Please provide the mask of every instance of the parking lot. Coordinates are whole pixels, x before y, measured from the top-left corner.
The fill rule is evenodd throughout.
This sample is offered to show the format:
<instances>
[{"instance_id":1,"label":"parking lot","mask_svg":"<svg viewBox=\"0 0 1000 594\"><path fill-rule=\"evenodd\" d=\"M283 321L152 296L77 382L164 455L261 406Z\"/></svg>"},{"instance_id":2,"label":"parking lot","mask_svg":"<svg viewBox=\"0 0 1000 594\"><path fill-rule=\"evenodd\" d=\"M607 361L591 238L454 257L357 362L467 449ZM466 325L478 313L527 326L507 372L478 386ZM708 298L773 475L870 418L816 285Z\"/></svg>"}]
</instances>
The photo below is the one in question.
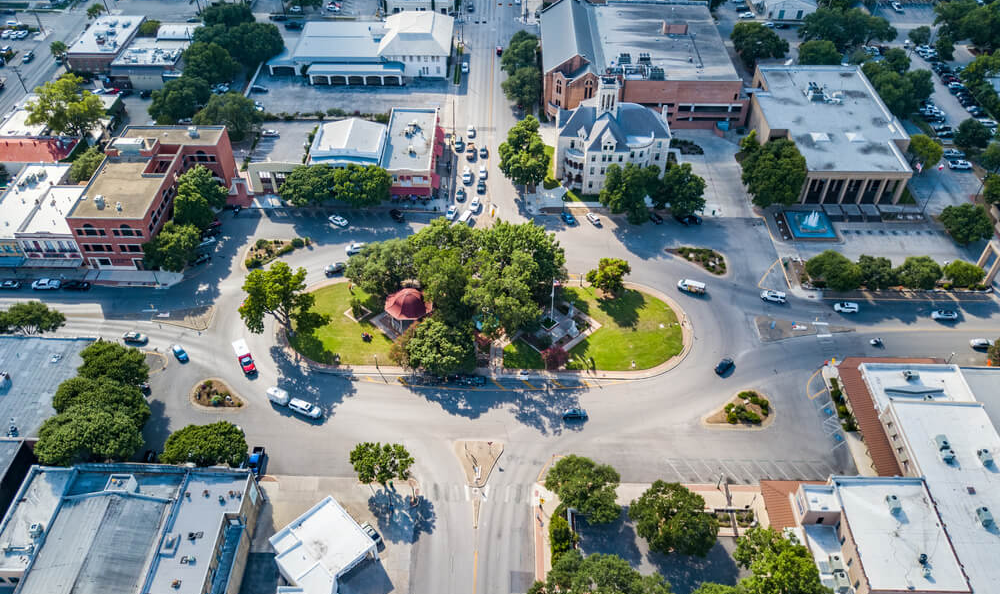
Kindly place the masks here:
<instances>
[{"instance_id":1,"label":"parking lot","mask_svg":"<svg viewBox=\"0 0 1000 594\"><path fill-rule=\"evenodd\" d=\"M261 126L265 129L272 129L279 132L279 137L261 137L251 156L252 162L270 161L300 163L307 150L309 141L309 133L322 122L316 121L296 121L288 122L280 121L278 122L264 122ZM245 142L235 146L237 154L237 160L241 161L246 155L247 147Z\"/></svg>"}]
</instances>

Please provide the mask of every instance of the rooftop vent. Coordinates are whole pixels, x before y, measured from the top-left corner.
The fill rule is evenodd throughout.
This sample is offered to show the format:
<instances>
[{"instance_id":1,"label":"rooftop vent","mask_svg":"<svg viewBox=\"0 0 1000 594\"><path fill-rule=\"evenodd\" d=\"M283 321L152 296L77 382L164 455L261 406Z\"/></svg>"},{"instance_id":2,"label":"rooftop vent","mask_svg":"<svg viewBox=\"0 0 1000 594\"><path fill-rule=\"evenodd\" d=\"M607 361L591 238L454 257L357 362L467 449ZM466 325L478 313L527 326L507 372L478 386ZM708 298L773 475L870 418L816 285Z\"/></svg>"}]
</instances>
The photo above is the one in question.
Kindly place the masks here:
<instances>
[{"instance_id":1,"label":"rooftop vent","mask_svg":"<svg viewBox=\"0 0 1000 594\"><path fill-rule=\"evenodd\" d=\"M978 457L984 466L991 466L993 463L993 458L991 452L987 449L980 449L976 452Z\"/></svg>"},{"instance_id":2,"label":"rooftop vent","mask_svg":"<svg viewBox=\"0 0 1000 594\"><path fill-rule=\"evenodd\" d=\"M819 143L820 142L830 142L829 134L822 132L810 132L810 136L813 142Z\"/></svg>"},{"instance_id":3,"label":"rooftop vent","mask_svg":"<svg viewBox=\"0 0 1000 594\"><path fill-rule=\"evenodd\" d=\"M954 460L956 455L953 449L942 449L939 453L942 460L946 463L950 463Z\"/></svg>"},{"instance_id":4,"label":"rooftop vent","mask_svg":"<svg viewBox=\"0 0 1000 594\"><path fill-rule=\"evenodd\" d=\"M115 205L116 210L120 212L121 210L122 212L122 203L119 201L117 201Z\"/></svg>"},{"instance_id":5,"label":"rooftop vent","mask_svg":"<svg viewBox=\"0 0 1000 594\"><path fill-rule=\"evenodd\" d=\"M411 155L415 155L416 152L414 147L413 145L409 145L407 149L408 154Z\"/></svg>"},{"instance_id":6,"label":"rooftop vent","mask_svg":"<svg viewBox=\"0 0 1000 594\"><path fill-rule=\"evenodd\" d=\"M187 129L187 133L190 138L199 138L199 134L198 129L196 126L189 126Z\"/></svg>"},{"instance_id":7,"label":"rooftop vent","mask_svg":"<svg viewBox=\"0 0 1000 594\"><path fill-rule=\"evenodd\" d=\"M99 210L103 210L105 206L105 202L104 197L103 195L99 195L95 196L94 201L96 206Z\"/></svg>"},{"instance_id":8,"label":"rooftop vent","mask_svg":"<svg viewBox=\"0 0 1000 594\"><path fill-rule=\"evenodd\" d=\"M945 434L937 434L934 438L936 444L939 450L951 449L950 443L947 438Z\"/></svg>"},{"instance_id":9,"label":"rooftop vent","mask_svg":"<svg viewBox=\"0 0 1000 594\"><path fill-rule=\"evenodd\" d=\"M987 507L983 506L976 509L976 515L979 522L984 528L988 528L993 525L994 521L991 513Z\"/></svg>"},{"instance_id":10,"label":"rooftop vent","mask_svg":"<svg viewBox=\"0 0 1000 594\"><path fill-rule=\"evenodd\" d=\"M638 64L651 65L651 57L649 53L643 52L639 54Z\"/></svg>"},{"instance_id":11,"label":"rooftop vent","mask_svg":"<svg viewBox=\"0 0 1000 594\"><path fill-rule=\"evenodd\" d=\"M925 566L926 565L928 561L928 557L926 553L921 553L918 557L918 562L921 566Z\"/></svg>"},{"instance_id":12,"label":"rooftop vent","mask_svg":"<svg viewBox=\"0 0 1000 594\"><path fill-rule=\"evenodd\" d=\"M931 576L931 567L926 565L922 567L922 575L925 579L929 579Z\"/></svg>"},{"instance_id":13,"label":"rooftop vent","mask_svg":"<svg viewBox=\"0 0 1000 594\"><path fill-rule=\"evenodd\" d=\"M632 62L630 53L620 53L618 60L618 64L631 64Z\"/></svg>"},{"instance_id":14,"label":"rooftop vent","mask_svg":"<svg viewBox=\"0 0 1000 594\"><path fill-rule=\"evenodd\" d=\"M904 370L900 373L902 373L902 377L906 380L919 380L920 376L919 372L915 370Z\"/></svg>"},{"instance_id":15,"label":"rooftop vent","mask_svg":"<svg viewBox=\"0 0 1000 594\"><path fill-rule=\"evenodd\" d=\"M840 554L834 554L829 555L828 560L831 570L836 571L844 571L845 567L842 559Z\"/></svg>"},{"instance_id":16,"label":"rooftop vent","mask_svg":"<svg viewBox=\"0 0 1000 594\"><path fill-rule=\"evenodd\" d=\"M886 503L890 511L894 515L899 514L902 510L901 506L901 502L897 496L893 494L888 494L885 498Z\"/></svg>"},{"instance_id":17,"label":"rooftop vent","mask_svg":"<svg viewBox=\"0 0 1000 594\"><path fill-rule=\"evenodd\" d=\"M29 534L32 538L36 539L40 537L44 531L43 524L39 523L32 523L29 528Z\"/></svg>"},{"instance_id":18,"label":"rooftop vent","mask_svg":"<svg viewBox=\"0 0 1000 594\"><path fill-rule=\"evenodd\" d=\"M665 80L665 74L663 68L654 66L649 68L648 80Z\"/></svg>"}]
</instances>

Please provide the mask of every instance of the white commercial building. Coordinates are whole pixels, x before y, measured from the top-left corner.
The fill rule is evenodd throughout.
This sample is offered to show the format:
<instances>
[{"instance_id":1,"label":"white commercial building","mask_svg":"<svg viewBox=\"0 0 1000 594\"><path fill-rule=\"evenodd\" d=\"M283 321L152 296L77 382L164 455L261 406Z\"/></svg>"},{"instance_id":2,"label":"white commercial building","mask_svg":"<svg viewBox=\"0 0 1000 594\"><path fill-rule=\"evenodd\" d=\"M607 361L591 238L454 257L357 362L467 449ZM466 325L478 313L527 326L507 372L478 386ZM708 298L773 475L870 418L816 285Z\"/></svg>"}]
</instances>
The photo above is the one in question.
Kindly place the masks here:
<instances>
[{"instance_id":1,"label":"white commercial building","mask_svg":"<svg viewBox=\"0 0 1000 594\"><path fill-rule=\"evenodd\" d=\"M817 2L813 0L761 0L753 3L755 9L758 17L765 18L772 21L785 22L798 22L803 20L807 15L811 14L817 10Z\"/></svg>"},{"instance_id":2,"label":"white commercial building","mask_svg":"<svg viewBox=\"0 0 1000 594\"><path fill-rule=\"evenodd\" d=\"M388 14L393 14L405 11L434 11L435 9L442 14L448 14L448 10L453 4L445 0L438 0L436 3L435 0L386 0L386 9Z\"/></svg>"},{"instance_id":3,"label":"white commercial building","mask_svg":"<svg viewBox=\"0 0 1000 594\"><path fill-rule=\"evenodd\" d=\"M315 135L309 154L309 165L325 163L335 167L342 167L349 164L368 165L378 165L385 147L387 126L383 124L356 118L350 118L321 124Z\"/></svg>"},{"instance_id":4,"label":"white commercial building","mask_svg":"<svg viewBox=\"0 0 1000 594\"><path fill-rule=\"evenodd\" d=\"M72 185L67 181L70 164L33 164L25 167L0 198L0 265L11 265L25 267L78 268L83 262L81 253L65 217L73 207L84 191L84 185Z\"/></svg>"},{"instance_id":5,"label":"white commercial building","mask_svg":"<svg viewBox=\"0 0 1000 594\"><path fill-rule=\"evenodd\" d=\"M361 528L353 518L331 496L327 496L293 522L268 539L275 551L275 560L282 576L295 586L278 588L278 594L336 594L338 590L338 579L366 559L378 559L377 545Z\"/></svg>"},{"instance_id":6,"label":"white commercial building","mask_svg":"<svg viewBox=\"0 0 1000 594\"><path fill-rule=\"evenodd\" d=\"M67 69L93 73L105 73L112 63L137 34L139 26L146 18L141 15L107 15L96 18L68 48L66 54Z\"/></svg>"},{"instance_id":7,"label":"white commercial building","mask_svg":"<svg viewBox=\"0 0 1000 594\"><path fill-rule=\"evenodd\" d=\"M447 60L451 53L454 24L454 17L430 11L405 11L388 16L383 22L351 21L307 22L293 51L286 50L267 63L271 74L305 75L312 84L329 85L377 85L398 86L413 78L443 78L447 76Z\"/></svg>"},{"instance_id":8,"label":"white commercial building","mask_svg":"<svg viewBox=\"0 0 1000 594\"><path fill-rule=\"evenodd\" d=\"M156 90L162 88L166 81L180 76L178 69L183 52L191 43L195 29L201 24L179 23L161 23L155 37L137 37L112 61L110 69L111 85L129 86L137 90Z\"/></svg>"}]
</instances>

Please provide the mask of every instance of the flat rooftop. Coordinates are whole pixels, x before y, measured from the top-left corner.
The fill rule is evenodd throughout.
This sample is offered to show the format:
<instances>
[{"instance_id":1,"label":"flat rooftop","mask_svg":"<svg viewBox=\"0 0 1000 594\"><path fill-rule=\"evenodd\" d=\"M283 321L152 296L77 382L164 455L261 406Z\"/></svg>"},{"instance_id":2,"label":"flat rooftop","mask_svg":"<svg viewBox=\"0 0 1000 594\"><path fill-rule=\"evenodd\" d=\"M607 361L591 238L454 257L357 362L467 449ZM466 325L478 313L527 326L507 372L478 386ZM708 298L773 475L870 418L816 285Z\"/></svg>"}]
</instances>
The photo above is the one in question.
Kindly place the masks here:
<instances>
[{"instance_id":1,"label":"flat rooftop","mask_svg":"<svg viewBox=\"0 0 1000 594\"><path fill-rule=\"evenodd\" d=\"M225 131L225 126L196 126L198 137L191 137L188 126L127 126L118 137L123 138L140 138L155 139L162 144L173 145L217 145Z\"/></svg>"},{"instance_id":2,"label":"flat rooftop","mask_svg":"<svg viewBox=\"0 0 1000 594\"><path fill-rule=\"evenodd\" d=\"M863 363L858 367L878 410L883 412L893 399L969 402L975 402L976 398L957 365L930 364L880 363Z\"/></svg>"},{"instance_id":3,"label":"flat rooftop","mask_svg":"<svg viewBox=\"0 0 1000 594\"><path fill-rule=\"evenodd\" d=\"M381 166L390 171L401 171L430 172L435 149L435 144L438 115L437 108L394 108L391 113L388 130L386 147L381 160Z\"/></svg>"},{"instance_id":4,"label":"flat rooftop","mask_svg":"<svg viewBox=\"0 0 1000 594\"><path fill-rule=\"evenodd\" d=\"M295 581L296 585L306 594L328 594L336 591L336 579L369 554L377 554L376 545L336 500L328 496L290 524L268 539L276 553L275 559L283 574Z\"/></svg>"},{"instance_id":5,"label":"flat rooftop","mask_svg":"<svg viewBox=\"0 0 1000 594\"><path fill-rule=\"evenodd\" d=\"M180 61L181 55L191 42L187 40L165 40L150 38L137 38L111 62L112 67L120 66L124 67L149 66L171 66Z\"/></svg>"},{"instance_id":6,"label":"flat rooftop","mask_svg":"<svg viewBox=\"0 0 1000 594\"><path fill-rule=\"evenodd\" d=\"M355 163L360 165L377 164L385 148L387 127L383 124L356 118L349 118L341 120L322 123L317 131L310 149L309 164L327 163L331 164L346 163Z\"/></svg>"},{"instance_id":7,"label":"flat rooftop","mask_svg":"<svg viewBox=\"0 0 1000 594\"><path fill-rule=\"evenodd\" d=\"M155 592L202 593L225 516L237 516L251 476L245 470L189 469L178 466L126 464L87 464L69 468L32 467L0 529L0 540L8 545L0 552L0 572L25 572L19 591L25 594L67 594L85 592L107 592L124 593ZM30 533L32 524L40 524L45 532L40 538Z\"/></svg>"},{"instance_id":8,"label":"flat rooftop","mask_svg":"<svg viewBox=\"0 0 1000 594\"><path fill-rule=\"evenodd\" d=\"M52 186L34 211L29 215L18 230L18 234L34 234L39 233L58 234L70 236L72 232L65 218L71 211L83 193L84 185L72 185L70 186Z\"/></svg>"},{"instance_id":9,"label":"flat rooftop","mask_svg":"<svg viewBox=\"0 0 1000 594\"><path fill-rule=\"evenodd\" d=\"M0 198L0 237L12 238L38 210L50 210L50 201L48 197L54 188L53 184L62 184L68 174L71 164L55 163L53 164L34 164L24 167ZM68 227L63 220L61 225L53 225L59 229L65 228L68 233Z\"/></svg>"},{"instance_id":10,"label":"flat rooftop","mask_svg":"<svg viewBox=\"0 0 1000 594\"><path fill-rule=\"evenodd\" d=\"M909 137L896 117L891 114L858 66L759 66L758 70L766 89L756 89L754 95L770 130L786 130L806 160L807 169L814 172L839 171L912 173L907 160L896 145L896 141L907 142Z\"/></svg>"},{"instance_id":11,"label":"flat rooftop","mask_svg":"<svg viewBox=\"0 0 1000 594\"><path fill-rule=\"evenodd\" d=\"M28 111L19 106L8 113L0 125L0 136L40 136L46 129L46 124L28 124L26 121L29 115Z\"/></svg>"},{"instance_id":12,"label":"flat rooftop","mask_svg":"<svg viewBox=\"0 0 1000 594\"><path fill-rule=\"evenodd\" d=\"M918 478L831 477L845 519L858 549L858 554L866 576L873 591L902 591L969 592L969 587L962 572L962 566L953 551L923 480ZM927 565L931 570L930 576L924 577L918 560L921 554L927 555ZM894 513L890 508L888 500L892 496L899 505L899 510Z\"/></svg>"},{"instance_id":13,"label":"flat rooftop","mask_svg":"<svg viewBox=\"0 0 1000 594\"><path fill-rule=\"evenodd\" d=\"M996 368L962 368L962 374L967 384L975 395L975 399L982 404L995 427L1000 426L1000 369Z\"/></svg>"},{"instance_id":14,"label":"flat rooftop","mask_svg":"<svg viewBox=\"0 0 1000 594\"><path fill-rule=\"evenodd\" d=\"M995 522L1000 512L1000 439L984 408L978 403L956 402L910 402L895 400L891 405L904 443L911 453L916 472L923 475L956 554L960 560L975 592L993 592L1000 583L1000 533ZM936 438L943 435L954 453L954 461L942 460ZM994 519L985 527L976 512L985 507ZM984 463L978 453L985 449L994 460L988 464Z\"/></svg>"},{"instance_id":15,"label":"flat rooftop","mask_svg":"<svg viewBox=\"0 0 1000 594\"><path fill-rule=\"evenodd\" d=\"M584 0L561 0L543 11L541 17L541 42L543 46L543 70L547 73L575 55L584 56L590 63L586 69L600 76L609 68L626 68L625 79L643 78L647 75L640 68L640 57L648 58L647 66L662 68L664 80L719 81L740 81L739 76L717 29L706 2L684 1L608 1L605 5L592 4ZM622 54L629 54L629 65L623 67Z\"/></svg>"},{"instance_id":16,"label":"flat rooftop","mask_svg":"<svg viewBox=\"0 0 1000 594\"><path fill-rule=\"evenodd\" d=\"M146 18L141 15L112 15L98 17L90 25L68 48L68 54L93 54L106 53L110 55L116 55L135 36L138 27Z\"/></svg>"},{"instance_id":17,"label":"flat rooftop","mask_svg":"<svg viewBox=\"0 0 1000 594\"><path fill-rule=\"evenodd\" d=\"M69 216L75 218L141 219L148 210L164 180L164 174L148 174L144 173L149 161L126 161L109 158L105 160L95 173L84 191L85 198L78 201ZM98 201L97 196L103 197L103 201Z\"/></svg>"},{"instance_id":18,"label":"flat rooftop","mask_svg":"<svg viewBox=\"0 0 1000 594\"><path fill-rule=\"evenodd\" d=\"M0 418L8 422L11 418L21 437L35 436L43 421L55 413L50 401L60 383L76 375L76 370L83 363L79 353L92 343L93 339L77 339L0 336L0 371L7 371L11 377L11 385L4 391L0 391Z\"/></svg>"}]
</instances>

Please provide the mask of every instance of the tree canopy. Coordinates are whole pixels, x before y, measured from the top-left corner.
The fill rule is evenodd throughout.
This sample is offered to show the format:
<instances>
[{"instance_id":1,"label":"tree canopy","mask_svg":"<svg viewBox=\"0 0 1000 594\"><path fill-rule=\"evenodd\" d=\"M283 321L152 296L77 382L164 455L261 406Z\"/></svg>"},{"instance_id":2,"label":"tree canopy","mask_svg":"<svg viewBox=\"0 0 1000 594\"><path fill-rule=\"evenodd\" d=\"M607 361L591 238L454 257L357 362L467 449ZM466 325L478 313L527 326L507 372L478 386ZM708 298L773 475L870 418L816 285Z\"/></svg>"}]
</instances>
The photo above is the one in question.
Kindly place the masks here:
<instances>
[{"instance_id":1,"label":"tree canopy","mask_svg":"<svg viewBox=\"0 0 1000 594\"><path fill-rule=\"evenodd\" d=\"M973 0L957 0L953 2L941 3L934 6L937 15L933 24L941 24L939 34L945 35L954 40L968 39L985 54L989 54L1000 46L1000 7L993 2L980 6Z\"/></svg>"},{"instance_id":2,"label":"tree canopy","mask_svg":"<svg viewBox=\"0 0 1000 594\"><path fill-rule=\"evenodd\" d=\"M537 54L539 46L539 41L538 37L524 30L518 30L511 38L501 58L501 67L508 75L512 75L518 70L525 67L537 67Z\"/></svg>"},{"instance_id":3,"label":"tree canopy","mask_svg":"<svg viewBox=\"0 0 1000 594\"><path fill-rule=\"evenodd\" d=\"M276 26L270 23L248 22L242 22L235 25L220 24L202 27L195 29L193 38L194 42L214 43L225 49L232 57L247 68L255 68L258 64L271 58L280 53L285 46L279 30Z\"/></svg>"},{"instance_id":4,"label":"tree canopy","mask_svg":"<svg viewBox=\"0 0 1000 594\"><path fill-rule=\"evenodd\" d=\"M654 185L651 197L654 207L661 208L669 203L672 214L676 216L686 216L703 210L705 206L704 192L706 185L704 179L693 173L691 163L680 164L668 162L662 178Z\"/></svg>"},{"instance_id":5,"label":"tree canopy","mask_svg":"<svg viewBox=\"0 0 1000 594\"><path fill-rule=\"evenodd\" d=\"M612 164L607 167L605 180L599 195L600 202L609 208L612 213L626 213L627 219L631 224L640 224L648 218L648 211L645 200L647 196L656 192L660 170L656 165L641 167L633 163L627 163L623 168L617 164Z\"/></svg>"},{"instance_id":6,"label":"tree canopy","mask_svg":"<svg viewBox=\"0 0 1000 594\"><path fill-rule=\"evenodd\" d=\"M113 407L130 416L140 428L148 420L151 413L148 403L137 385L126 385L104 375L93 379L82 376L76 376L65 381L58 387L54 395L52 404L57 414L65 413L75 406L99 407L100 406Z\"/></svg>"},{"instance_id":7,"label":"tree canopy","mask_svg":"<svg viewBox=\"0 0 1000 594\"><path fill-rule=\"evenodd\" d=\"M77 157L71 166L69 172L70 179L76 183L88 181L105 158L105 154L95 146L89 148Z\"/></svg>"},{"instance_id":8,"label":"tree canopy","mask_svg":"<svg viewBox=\"0 0 1000 594\"><path fill-rule=\"evenodd\" d=\"M953 260L946 265L943 269L943 273L955 286L962 287L969 287L979 284L985 276L985 271L980 267L972 263L961 260Z\"/></svg>"},{"instance_id":9,"label":"tree canopy","mask_svg":"<svg viewBox=\"0 0 1000 594\"><path fill-rule=\"evenodd\" d=\"M512 127L508 132L507 140L500 144L498 151L500 158L499 167L502 173L515 184L530 186L535 186L543 181L549 170L550 158L545 152L545 146L538 132L539 123L537 119L529 115Z\"/></svg>"},{"instance_id":10,"label":"tree canopy","mask_svg":"<svg viewBox=\"0 0 1000 594\"><path fill-rule=\"evenodd\" d=\"M857 265L860 275L860 283L871 290L883 290L898 284L898 279L889 259L884 257L876 257L865 255L860 255Z\"/></svg>"},{"instance_id":11,"label":"tree canopy","mask_svg":"<svg viewBox=\"0 0 1000 594\"><path fill-rule=\"evenodd\" d=\"M548 471L544 484L545 488L556 493L563 505L573 508L587 517L588 521L593 524L609 523L617 519L621 511L616 501L616 490L620 481L620 476L616 470L608 465L601 465L588 458L572 455L568 455L558 460Z\"/></svg>"},{"instance_id":12,"label":"tree canopy","mask_svg":"<svg viewBox=\"0 0 1000 594\"><path fill-rule=\"evenodd\" d=\"M624 289L624 277L632 271L627 261L616 258L601 258L598 264L598 268L588 271L586 275L587 282L608 294L616 294Z\"/></svg>"},{"instance_id":13,"label":"tree canopy","mask_svg":"<svg viewBox=\"0 0 1000 594\"><path fill-rule=\"evenodd\" d=\"M178 193L196 194L204 198L210 207L214 209L220 209L225 206L228 194L228 190L214 179L214 175L210 169L201 165L195 165L184 172L177 178L178 188Z\"/></svg>"},{"instance_id":14,"label":"tree canopy","mask_svg":"<svg viewBox=\"0 0 1000 594\"><path fill-rule=\"evenodd\" d=\"M163 88L152 92L152 101L148 109L149 116L154 118L158 124L175 124L179 120L192 117L200 107L205 105L211 96L209 84L200 78L186 74L179 78L167 81Z\"/></svg>"},{"instance_id":15,"label":"tree canopy","mask_svg":"<svg viewBox=\"0 0 1000 594\"><path fill-rule=\"evenodd\" d=\"M389 199L392 182L392 176L384 169L376 165L363 166L355 164L349 164L348 166L334 169L332 190L336 199L345 202L355 207L374 206Z\"/></svg>"},{"instance_id":16,"label":"tree canopy","mask_svg":"<svg viewBox=\"0 0 1000 594\"><path fill-rule=\"evenodd\" d=\"M839 65L842 60L842 54L833 42L828 40L814 39L800 44L798 48L798 60L800 65Z\"/></svg>"},{"instance_id":17,"label":"tree canopy","mask_svg":"<svg viewBox=\"0 0 1000 594\"><path fill-rule=\"evenodd\" d=\"M224 25L230 27L235 27L242 23L253 23L255 19L249 5L241 3L222 3L209 5L200 13L205 26Z\"/></svg>"},{"instance_id":18,"label":"tree canopy","mask_svg":"<svg viewBox=\"0 0 1000 594\"><path fill-rule=\"evenodd\" d=\"M368 484L376 482L384 486L392 479L405 480L409 478L409 469L415 462L413 458L403 445L399 444L364 442L358 444L350 453L349 460L358 476L360 482Z\"/></svg>"},{"instance_id":19,"label":"tree canopy","mask_svg":"<svg viewBox=\"0 0 1000 594\"><path fill-rule=\"evenodd\" d=\"M282 199L296 206L303 206L319 204L331 198L334 173L334 168L326 164L319 164L308 166L304 165L295 167L285 178L284 182L279 189Z\"/></svg>"},{"instance_id":20,"label":"tree canopy","mask_svg":"<svg viewBox=\"0 0 1000 594\"><path fill-rule=\"evenodd\" d=\"M219 421L214 423L203 425L189 425L172 433L167 439L160 460L167 464L181 464L190 462L202 467L223 464L236 468L246 460L248 448L244 433L239 427L227 421Z\"/></svg>"},{"instance_id":21,"label":"tree canopy","mask_svg":"<svg viewBox=\"0 0 1000 594\"><path fill-rule=\"evenodd\" d=\"M751 571L752 575L741 580L739 586L747 594L828 594L829 590L820 582L818 570L808 550L792 538L787 538L772 528L753 527L745 531L738 541L733 557L740 566Z\"/></svg>"},{"instance_id":22,"label":"tree canopy","mask_svg":"<svg viewBox=\"0 0 1000 594\"><path fill-rule=\"evenodd\" d=\"M404 280L414 278L416 272L411 243L402 238L393 238L384 241L367 244L360 253L350 257L345 272L345 276L367 293L382 301L389 295L399 290Z\"/></svg>"},{"instance_id":23,"label":"tree canopy","mask_svg":"<svg viewBox=\"0 0 1000 594\"><path fill-rule=\"evenodd\" d=\"M705 512L705 500L678 483L669 483L658 480L637 499L631 502L628 512L630 518L636 522L636 532L648 541L651 549L665 554L673 552L704 557L715 545L720 525L714 515Z\"/></svg>"},{"instance_id":24,"label":"tree canopy","mask_svg":"<svg viewBox=\"0 0 1000 594\"><path fill-rule=\"evenodd\" d=\"M979 121L973 118L967 118L960 123L954 133L954 143L959 147L965 150L986 148L992 139L993 135L992 131Z\"/></svg>"},{"instance_id":25,"label":"tree canopy","mask_svg":"<svg viewBox=\"0 0 1000 594\"><path fill-rule=\"evenodd\" d=\"M963 245L983 239L989 239L993 234L992 222L983 206L970 203L964 203L958 206L951 205L944 208L940 215L939 220L951 237L958 243Z\"/></svg>"},{"instance_id":26,"label":"tree canopy","mask_svg":"<svg viewBox=\"0 0 1000 594\"><path fill-rule=\"evenodd\" d=\"M147 381L149 377L149 367L145 360L145 355L138 349L124 346L114 342L99 340L79 352L83 362L78 369L79 376L95 380L102 378L106 378L127 386L137 386Z\"/></svg>"},{"instance_id":27,"label":"tree canopy","mask_svg":"<svg viewBox=\"0 0 1000 594\"><path fill-rule=\"evenodd\" d=\"M785 139L768 140L763 146L757 142L756 131L751 131L740 143L742 155L742 180L755 205L762 208L775 204L789 205L797 202L806 178L806 164L805 159L798 150L793 141Z\"/></svg>"},{"instance_id":28,"label":"tree canopy","mask_svg":"<svg viewBox=\"0 0 1000 594\"><path fill-rule=\"evenodd\" d=\"M239 313L249 331L258 335L264 331L264 316L273 317L287 332L300 331L307 333L323 322L311 310L315 300L314 294L305 292L306 269L300 268L293 272L286 262L277 261L267 269L254 269L248 274L242 289L247 293L247 297L239 309Z\"/></svg>"},{"instance_id":29,"label":"tree canopy","mask_svg":"<svg viewBox=\"0 0 1000 594\"><path fill-rule=\"evenodd\" d=\"M53 81L47 82L35 89L36 99L27 103L26 108L28 115L26 122L31 125L44 124L54 135L86 136L107 113L100 99L89 91L81 88L84 78L68 73Z\"/></svg>"},{"instance_id":30,"label":"tree canopy","mask_svg":"<svg viewBox=\"0 0 1000 594\"><path fill-rule=\"evenodd\" d=\"M533 106L537 104L541 94L542 86L542 76L537 66L525 66L518 69L511 74L501 83L501 87L507 99L519 105L526 106Z\"/></svg>"},{"instance_id":31,"label":"tree canopy","mask_svg":"<svg viewBox=\"0 0 1000 594\"><path fill-rule=\"evenodd\" d=\"M908 38L912 41L914 45L925 45L930 41L931 33L930 27L926 25L922 25L911 29L908 34Z\"/></svg>"},{"instance_id":32,"label":"tree canopy","mask_svg":"<svg viewBox=\"0 0 1000 594\"><path fill-rule=\"evenodd\" d=\"M856 289L860 284L862 276L860 267L837 251L827 250L809 259L806 263L806 271L814 281L820 280L824 282L826 286L836 291L848 291Z\"/></svg>"},{"instance_id":33,"label":"tree canopy","mask_svg":"<svg viewBox=\"0 0 1000 594\"><path fill-rule=\"evenodd\" d=\"M734 26L731 36L735 50L740 56L743 62L748 68L752 68L759 59L783 58L789 50L789 44L774 31L758 22L738 22Z\"/></svg>"},{"instance_id":34,"label":"tree canopy","mask_svg":"<svg viewBox=\"0 0 1000 594\"><path fill-rule=\"evenodd\" d=\"M192 76L202 79L210 84L226 82L230 81L240 69L240 66L224 48L215 43L194 42L183 52L184 68L184 76Z\"/></svg>"},{"instance_id":35,"label":"tree canopy","mask_svg":"<svg viewBox=\"0 0 1000 594\"><path fill-rule=\"evenodd\" d=\"M65 324L65 315L55 309L49 309L47 305L40 301L29 301L12 304L6 311L0 311L0 332L27 335L41 334L54 331L61 327Z\"/></svg>"},{"instance_id":36,"label":"tree canopy","mask_svg":"<svg viewBox=\"0 0 1000 594\"><path fill-rule=\"evenodd\" d=\"M404 367L422 370L429 374L441 377L460 372L471 371L475 366L475 349L471 324L460 324L450 325L431 316L415 324L399 340L398 346L403 356L396 359Z\"/></svg>"},{"instance_id":37,"label":"tree canopy","mask_svg":"<svg viewBox=\"0 0 1000 594\"><path fill-rule=\"evenodd\" d=\"M882 62L868 61L862 67L863 72L869 79L883 101L892 113L898 117L903 118L916 111L919 106L920 102L927 100L933 92L933 83L930 70L911 70L901 74Z\"/></svg>"},{"instance_id":38,"label":"tree canopy","mask_svg":"<svg viewBox=\"0 0 1000 594\"><path fill-rule=\"evenodd\" d=\"M195 258L198 246L201 241L201 233L195 225L190 224L180 225L168 220L158 235L143 245L144 257L144 268L149 269L160 269L173 272L180 272Z\"/></svg>"},{"instance_id":39,"label":"tree canopy","mask_svg":"<svg viewBox=\"0 0 1000 594\"><path fill-rule=\"evenodd\" d=\"M896 38L897 32L884 17L873 16L858 7L843 11L831 8L820 8L814 12L805 16L798 30L798 36L806 41L818 39L831 41L841 51L875 40L890 42Z\"/></svg>"},{"instance_id":40,"label":"tree canopy","mask_svg":"<svg viewBox=\"0 0 1000 594\"><path fill-rule=\"evenodd\" d=\"M628 562L616 555L595 553L584 557L576 550L568 550L557 557L546 577L546 582L536 581L526 594L671 594L670 584L658 573L644 575L632 568Z\"/></svg>"},{"instance_id":41,"label":"tree canopy","mask_svg":"<svg viewBox=\"0 0 1000 594\"><path fill-rule=\"evenodd\" d=\"M102 13L106 11L105 7L99 2L95 2L88 7L86 11L88 19L93 19L99 17Z\"/></svg>"},{"instance_id":42,"label":"tree canopy","mask_svg":"<svg viewBox=\"0 0 1000 594\"><path fill-rule=\"evenodd\" d=\"M235 92L212 95L203 109L197 112L193 118L193 123L197 125L225 125L230 138L237 142L245 138L255 124L262 120L261 114L257 111L253 100Z\"/></svg>"},{"instance_id":43,"label":"tree canopy","mask_svg":"<svg viewBox=\"0 0 1000 594\"><path fill-rule=\"evenodd\" d=\"M934 260L927 256L911 256L906 258L903 264L897 268L895 273L900 283L907 288L928 290L933 289L937 281L941 278L942 272L940 267Z\"/></svg>"},{"instance_id":44,"label":"tree canopy","mask_svg":"<svg viewBox=\"0 0 1000 594\"><path fill-rule=\"evenodd\" d=\"M922 170L930 168L936 165L940 160L943 155L943 147L925 134L913 134L910 141L909 150L922 165Z\"/></svg>"}]
</instances>

